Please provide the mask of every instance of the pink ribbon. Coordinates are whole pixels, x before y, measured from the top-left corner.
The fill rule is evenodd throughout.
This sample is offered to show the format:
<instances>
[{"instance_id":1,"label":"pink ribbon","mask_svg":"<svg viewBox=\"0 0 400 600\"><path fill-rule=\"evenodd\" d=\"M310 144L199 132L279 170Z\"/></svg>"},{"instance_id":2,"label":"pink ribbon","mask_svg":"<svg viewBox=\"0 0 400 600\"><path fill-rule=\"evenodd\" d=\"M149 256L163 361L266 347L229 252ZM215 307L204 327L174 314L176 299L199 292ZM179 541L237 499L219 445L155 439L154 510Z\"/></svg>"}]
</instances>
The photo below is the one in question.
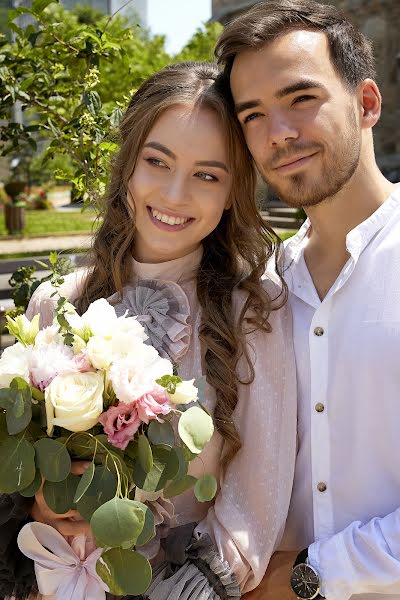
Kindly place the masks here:
<instances>
[{"instance_id":1,"label":"pink ribbon","mask_svg":"<svg viewBox=\"0 0 400 600\"><path fill-rule=\"evenodd\" d=\"M96 572L96 563L103 551L101 548L96 548L85 557L87 546L86 536L76 536L70 545L59 532L52 527L38 522L33 522L24 526L19 533L17 541L20 551L35 562L35 571L39 592L45 596L54 596L55 600L105 600L108 588Z\"/></svg>"}]
</instances>

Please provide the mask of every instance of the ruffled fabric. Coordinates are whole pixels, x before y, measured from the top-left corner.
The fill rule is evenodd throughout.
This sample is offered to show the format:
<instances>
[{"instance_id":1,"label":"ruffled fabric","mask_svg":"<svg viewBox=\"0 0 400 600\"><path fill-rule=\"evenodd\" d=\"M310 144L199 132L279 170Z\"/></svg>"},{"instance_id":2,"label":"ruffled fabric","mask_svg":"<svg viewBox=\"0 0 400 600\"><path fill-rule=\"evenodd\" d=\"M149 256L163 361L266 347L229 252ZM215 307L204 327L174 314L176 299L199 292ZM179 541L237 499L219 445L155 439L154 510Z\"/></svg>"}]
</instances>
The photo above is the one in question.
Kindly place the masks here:
<instances>
[{"instance_id":1,"label":"ruffled fabric","mask_svg":"<svg viewBox=\"0 0 400 600\"><path fill-rule=\"evenodd\" d=\"M174 506L170 499L165 499L161 493L157 492L153 493L143 491L136 487L135 496L135 500L139 501L147 505L153 513L155 529L155 536L146 544L136 549L149 560L155 558L159 553L161 545L161 540L166 539L171 529L175 526L176 522Z\"/></svg>"},{"instance_id":2,"label":"ruffled fabric","mask_svg":"<svg viewBox=\"0 0 400 600\"><path fill-rule=\"evenodd\" d=\"M30 595L35 596L37 593L37 588L33 561L22 554L19 550L17 544L17 539L19 532L25 524L30 521L29 514L33 501L31 498L25 498L18 494L7 495L0 495L0 600L13 596L18 600L26 600Z\"/></svg>"},{"instance_id":3,"label":"ruffled fabric","mask_svg":"<svg viewBox=\"0 0 400 600\"><path fill-rule=\"evenodd\" d=\"M167 562L158 567L154 572L152 584L143 597L147 600L232 600L242 597L237 580L228 563L222 560L211 539L206 533L198 539L194 539L192 535L196 524L189 524L172 530L164 545ZM187 544L189 536L191 541Z\"/></svg>"},{"instance_id":4,"label":"ruffled fabric","mask_svg":"<svg viewBox=\"0 0 400 600\"><path fill-rule=\"evenodd\" d=\"M161 356L177 362L185 355L188 349L191 335L190 318L190 307L188 299L185 293L179 285L173 282L138 279L134 285L125 287L121 294L117 293L107 299L109 303L113 305L117 316L136 316L141 324L145 327L148 338L147 343L155 347Z\"/></svg>"}]
</instances>

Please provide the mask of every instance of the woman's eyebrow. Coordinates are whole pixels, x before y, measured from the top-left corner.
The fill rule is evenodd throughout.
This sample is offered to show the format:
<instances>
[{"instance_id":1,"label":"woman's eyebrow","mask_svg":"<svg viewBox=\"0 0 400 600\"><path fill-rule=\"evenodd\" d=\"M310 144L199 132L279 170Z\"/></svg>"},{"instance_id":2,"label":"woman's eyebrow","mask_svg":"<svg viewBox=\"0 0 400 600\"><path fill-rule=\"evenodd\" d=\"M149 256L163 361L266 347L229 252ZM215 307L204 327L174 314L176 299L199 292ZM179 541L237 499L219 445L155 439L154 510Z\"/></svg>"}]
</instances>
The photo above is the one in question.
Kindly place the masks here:
<instances>
[{"instance_id":1,"label":"woman's eyebrow","mask_svg":"<svg viewBox=\"0 0 400 600\"><path fill-rule=\"evenodd\" d=\"M162 152L171 158L175 160L177 158L175 154L168 148L162 144L158 142L154 141L150 141L150 142L145 143L143 147L145 148L148 147L158 150Z\"/></svg>"},{"instance_id":2,"label":"woman's eyebrow","mask_svg":"<svg viewBox=\"0 0 400 600\"><path fill-rule=\"evenodd\" d=\"M213 160L205 160L201 161L196 161L196 165L200 166L213 167L219 168L224 170L228 173L229 172L227 167L224 162Z\"/></svg>"}]
</instances>

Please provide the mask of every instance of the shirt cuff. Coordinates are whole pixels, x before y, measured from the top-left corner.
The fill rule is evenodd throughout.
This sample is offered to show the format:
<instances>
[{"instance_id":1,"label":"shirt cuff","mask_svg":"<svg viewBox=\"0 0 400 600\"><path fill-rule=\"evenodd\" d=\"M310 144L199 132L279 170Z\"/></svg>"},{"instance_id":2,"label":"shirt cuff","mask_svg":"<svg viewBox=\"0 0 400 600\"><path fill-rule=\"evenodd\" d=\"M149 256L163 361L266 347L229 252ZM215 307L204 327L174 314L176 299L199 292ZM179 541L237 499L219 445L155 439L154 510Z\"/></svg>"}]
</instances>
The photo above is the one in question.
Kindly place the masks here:
<instances>
[{"instance_id":1,"label":"shirt cuff","mask_svg":"<svg viewBox=\"0 0 400 600\"><path fill-rule=\"evenodd\" d=\"M316 569L319 574L321 582L320 594L327 600L347 600L353 595L352 584L353 577L351 573L351 562L344 544L340 543L339 536L335 535L330 538L316 542L310 545L308 549L308 556L309 564Z\"/></svg>"}]
</instances>

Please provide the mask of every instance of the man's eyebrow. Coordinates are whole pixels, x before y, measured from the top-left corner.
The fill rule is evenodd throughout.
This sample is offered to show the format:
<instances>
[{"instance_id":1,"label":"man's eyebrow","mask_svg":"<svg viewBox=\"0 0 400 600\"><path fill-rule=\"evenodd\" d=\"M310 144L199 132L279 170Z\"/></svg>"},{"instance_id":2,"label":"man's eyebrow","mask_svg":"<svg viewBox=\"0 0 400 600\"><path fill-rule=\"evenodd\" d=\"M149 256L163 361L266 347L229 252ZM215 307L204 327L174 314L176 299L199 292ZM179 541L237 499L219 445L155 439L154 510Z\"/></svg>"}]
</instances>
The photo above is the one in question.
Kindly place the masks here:
<instances>
[{"instance_id":1,"label":"man's eyebrow","mask_svg":"<svg viewBox=\"0 0 400 600\"><path fill-rule=\"evenodd\" d=\"M222 169L228 173L229 172L227 167L224 163L220 161L210 160L205 160L203 161L197 161L195 164L199 166L212 167L214 167Z\"/></svg>"},{"instance_id":2,"label":"man's eyebrow","mask_svg":"<svg viewBox=\"0 0 400 600\"><path fill-rule=\"evenodd\" d=\"M300 91L307 90L313 88L321 89L322 90L326 90L324 85L316 81L308 79L303 79L305 80L300 80L283 88L279 90L274 94L277 99L280 99L286 96L294 93Z\"/></svg>"},{"instance_id":3,"label":"man's eyebrow","mask_svg":"<svg viewBox=\"0 0 400 600\"><path fill-rule=\"evenodd\" d=\"M176 156L172 151L162 144L158 142L154 141L150 141L150 142L145 143L143 147L145 148L148 147L158 150L162 152L171 158L175 160Z\"/></svg>"},{"instance_id":4,"label":"man's eyebrow","mask_svg":"<svg viewBox=\"0 0 400 600\"><path fill-rule=\"evenodd\" d=\"M242 102L235 104L235 106L234 111L237 116L239 113L249 109L255 108L261 105L261 100L257 99L258 100L253 100Z\"/></svg>"}]
</instances>

